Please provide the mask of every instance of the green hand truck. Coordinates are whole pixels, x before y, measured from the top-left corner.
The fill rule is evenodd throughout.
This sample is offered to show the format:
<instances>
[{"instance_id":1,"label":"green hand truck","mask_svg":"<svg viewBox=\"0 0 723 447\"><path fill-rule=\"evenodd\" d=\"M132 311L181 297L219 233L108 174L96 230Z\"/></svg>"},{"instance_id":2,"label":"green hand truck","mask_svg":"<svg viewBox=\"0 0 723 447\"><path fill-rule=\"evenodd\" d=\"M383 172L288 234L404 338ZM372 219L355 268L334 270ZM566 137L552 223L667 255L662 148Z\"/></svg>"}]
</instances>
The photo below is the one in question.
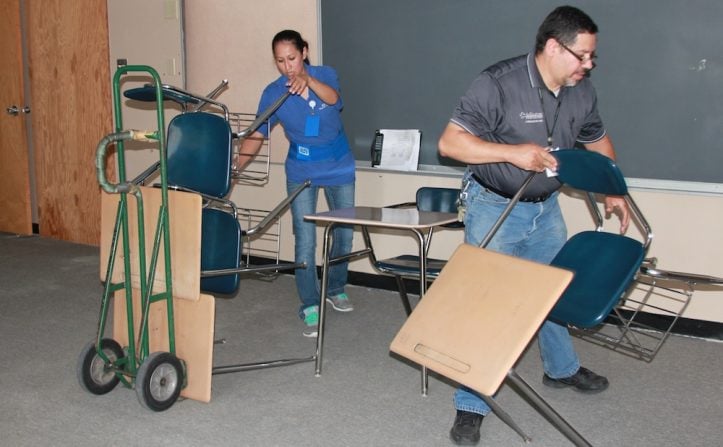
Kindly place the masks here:
<instances>
[{"instance_id":1,"label":"green hand truck","mask_svg":"<svg viewBox=\"0 0 723 447\"><path fill-rule=\"evenodd\" d=\"M96 338L85 346L79 355L76 370L78 380L82 388L95 395L107 394L120 383L129 388L135 388L138 399L143 406L154 411L165 411L176 402L186 381L186 368L184 362L175 355L175 349L168 200L168 188L166 172L166 141L162 86L158 73L151 67L139 65L120 66L113 77L113 100L115 116L115 132L101 139L96 150L96 174L101 187L106 193L119 195L118 203L105 280ZM153 141L158 145L161 200L151 252L150 266L147 266L144 227L143 198L138 185L126 179L124 145L127 140ZM144 72L151 76L155 85L157 121L157 131L123 130L120 87L121 76L132 72ZM129 195L136 200L138 241L138 269L141 315L137 331L135 327L132 293L129 227ZM121 290L125 291L126 305L128 345L122 348L116 340L105 336L112 294ZM155 302L166 306L168 334L168 352L159 351L150 353L148 323L150 308ZM118 184L109 183L105 174L105 164L107 149L115 144L118 164ZM165 286L161 292L153 293L156 269L161 248L164 255ZM112 275L118 254L119 234L123 256L123 280L113 284Z\"/></svg>"}]
</instances>

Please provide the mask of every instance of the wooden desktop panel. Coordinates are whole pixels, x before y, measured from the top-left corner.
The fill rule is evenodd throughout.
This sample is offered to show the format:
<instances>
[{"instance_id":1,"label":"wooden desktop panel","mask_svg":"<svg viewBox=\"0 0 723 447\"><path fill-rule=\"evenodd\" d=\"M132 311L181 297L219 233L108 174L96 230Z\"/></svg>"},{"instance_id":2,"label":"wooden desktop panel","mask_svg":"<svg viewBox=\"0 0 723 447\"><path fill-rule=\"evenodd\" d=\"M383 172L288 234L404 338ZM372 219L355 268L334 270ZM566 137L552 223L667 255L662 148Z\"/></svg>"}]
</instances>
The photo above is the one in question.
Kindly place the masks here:
<instances>
[{"instance_id":1,"label":"wooden desktop panel","mask_svg":"<svg viewBox=\"0 0 723 447\"><path fill-rule=\"evenodd\" d=\"M390 350L489 397L495 393L572 278L572 272L494 252L462 243L393 340Z\"/></svg>"}]
</instances>

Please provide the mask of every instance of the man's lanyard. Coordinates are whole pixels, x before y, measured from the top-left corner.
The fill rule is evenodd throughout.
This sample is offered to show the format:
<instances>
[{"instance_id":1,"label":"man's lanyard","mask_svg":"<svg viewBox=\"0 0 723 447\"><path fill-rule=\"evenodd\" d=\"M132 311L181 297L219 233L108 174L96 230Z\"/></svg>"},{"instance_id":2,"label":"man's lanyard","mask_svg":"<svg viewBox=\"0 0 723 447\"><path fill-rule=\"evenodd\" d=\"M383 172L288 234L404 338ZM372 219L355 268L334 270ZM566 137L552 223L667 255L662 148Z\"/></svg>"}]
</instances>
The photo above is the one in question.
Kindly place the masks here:
<instances>
[{"instance_id":1,"label":"man's lanyard","mask_svg":"<svg viewBox=\"0 0 723 447\"><path fill-rule=\"evenodd\" d=\"M560 97L556 98L557 102L554 117L551 129L548 123L544 106L542 88L538 88L538 94L542 111L543 119L545 126L547 134L547 143L549 148L553 148L553 135L558 118L561 104ZM560 90L560 95L562 92Z\"/></svg>"}]
</instances>

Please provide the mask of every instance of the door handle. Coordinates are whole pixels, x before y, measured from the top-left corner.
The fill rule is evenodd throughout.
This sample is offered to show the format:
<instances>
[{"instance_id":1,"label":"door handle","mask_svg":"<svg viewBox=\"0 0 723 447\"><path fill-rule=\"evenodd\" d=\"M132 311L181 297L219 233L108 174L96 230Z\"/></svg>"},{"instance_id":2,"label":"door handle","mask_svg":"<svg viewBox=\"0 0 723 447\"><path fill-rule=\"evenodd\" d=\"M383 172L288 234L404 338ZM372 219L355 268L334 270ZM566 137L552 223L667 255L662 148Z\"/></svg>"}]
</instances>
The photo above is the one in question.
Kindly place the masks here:
<instances>
[{"instance_id":1,"label":"door handle","mask_svg":"<svg viewBox=\"0 0 723 447\"><path fill-rule=\"evenodd\" d=\"M31 109L27 106L26 106L22 108L18 108L16 105L12 105L6 109L7 113L14 116L18 115L18 113L24 113L29 114Z\"/></svg>"}]
</instances>

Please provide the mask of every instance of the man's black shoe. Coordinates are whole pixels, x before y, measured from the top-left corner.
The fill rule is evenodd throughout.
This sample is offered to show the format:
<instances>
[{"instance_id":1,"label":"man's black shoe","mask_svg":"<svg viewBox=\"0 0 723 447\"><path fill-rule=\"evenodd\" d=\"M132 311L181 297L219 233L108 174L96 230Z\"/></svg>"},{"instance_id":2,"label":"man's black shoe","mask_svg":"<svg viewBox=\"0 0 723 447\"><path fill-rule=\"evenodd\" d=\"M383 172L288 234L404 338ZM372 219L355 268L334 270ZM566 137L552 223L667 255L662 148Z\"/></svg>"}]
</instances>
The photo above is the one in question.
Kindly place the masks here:
<instances>
[{"instance_id":1,"label":"man's black shoe","mask_svg":"<svg viewBox=\"0 0 723 447\"><path fill-rule=\"evenodd\" d=\"M566 378L554 379L549 377L545 374L543 377L543 384L555 388L573 387L577 391L588 394L592 394L601 392L607 389L609 385L607 378L599 375L581 366L578 371L573 375Z\"/></svg>"},{"instance_id":2,"label":"man's black shoe","mask_svg":"<svg viewBox=\"0 0 723 447\"><path fill-rule=\"evenodd\" d=\"M452 429L450 431L450 439L457 445L465 445L463 446L475 445L480 441L480 427L484 416L480 414L459 410L458 409Z\"/></svg>"}]
</instances>

